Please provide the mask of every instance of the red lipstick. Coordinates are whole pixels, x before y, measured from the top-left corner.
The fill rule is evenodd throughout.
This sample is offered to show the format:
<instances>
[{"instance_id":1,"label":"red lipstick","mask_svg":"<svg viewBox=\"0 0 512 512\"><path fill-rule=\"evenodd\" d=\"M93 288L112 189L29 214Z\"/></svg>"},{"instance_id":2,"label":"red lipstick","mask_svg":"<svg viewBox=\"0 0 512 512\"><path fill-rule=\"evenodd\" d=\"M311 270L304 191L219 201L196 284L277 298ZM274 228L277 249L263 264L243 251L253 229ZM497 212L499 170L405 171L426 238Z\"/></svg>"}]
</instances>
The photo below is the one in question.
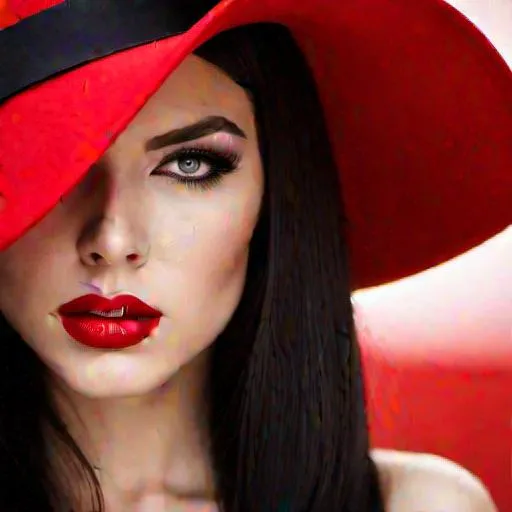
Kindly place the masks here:
<instances>
[{"instance_id":1,"label":"red lipstick","mask_svg":"<svg viewBox=\"0 0 512 512\"><path fill-rule=\"evenodd\" d=\"M141 342L150 335L151 331L158 326L162 313L132 295L120 295L110 299L92 293L73 300L61 306L58 310L64 328L69 335L80 343L89 347L101 349L124 349L135 345Z\"/></svg>"}]
</instances>

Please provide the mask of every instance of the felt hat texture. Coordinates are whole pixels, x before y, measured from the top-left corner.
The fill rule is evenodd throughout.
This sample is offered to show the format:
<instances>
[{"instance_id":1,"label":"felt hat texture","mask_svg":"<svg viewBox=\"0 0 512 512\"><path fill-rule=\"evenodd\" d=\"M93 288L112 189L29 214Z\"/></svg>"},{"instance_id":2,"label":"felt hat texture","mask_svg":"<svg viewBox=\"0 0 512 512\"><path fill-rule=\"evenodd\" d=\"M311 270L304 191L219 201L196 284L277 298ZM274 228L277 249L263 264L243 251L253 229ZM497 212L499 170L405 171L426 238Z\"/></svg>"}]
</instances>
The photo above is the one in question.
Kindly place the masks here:
<instances>
[{"instance_id":1,"label":"felt hat texture","mask_svg":"<svg viewBox=\"0 0 512 512\"><path fill-rule=\"evenodd\" d=\"M174 0L141 0L132 2L109 0L0 0L0 250L5 250L46 215L66 192L79 182L178 65L201 44L222 31L242 25L261 22L275 22L287 26L304 53L316 81L340 175L340 184L347 217L352 279L355 288L378 285L414 274L457 256L504 230L512 219L512 72L491 43L466 17L442 0L226 0L216 1Z\"/></svg>"}]
</instances>

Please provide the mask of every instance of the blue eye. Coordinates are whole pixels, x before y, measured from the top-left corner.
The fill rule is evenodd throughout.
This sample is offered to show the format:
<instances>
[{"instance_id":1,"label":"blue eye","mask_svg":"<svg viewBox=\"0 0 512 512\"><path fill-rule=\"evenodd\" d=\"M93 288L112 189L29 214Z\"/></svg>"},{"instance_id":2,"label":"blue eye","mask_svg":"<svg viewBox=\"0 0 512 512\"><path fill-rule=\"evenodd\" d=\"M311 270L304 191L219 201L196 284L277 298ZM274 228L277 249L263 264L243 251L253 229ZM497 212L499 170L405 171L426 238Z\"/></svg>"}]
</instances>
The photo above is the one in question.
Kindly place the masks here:
<instances>
[{"instance_id":1,"label":"blue eye","mask_svg":"<svg viewBox=\"0 0 512 512\"><path fill-rule=\"evenodd\" d=\"M178 165L179 170L187 175L196 173L200 170L202 162L200 158L195 157L191 158L190 157L186 158L180 157L182 158L177 159Z\"/></svg>"},{"instance_id":2,"label":"blue eye","mask_svg":"<svg viewBox=\"0 0 512 512\"><path fill-rule=\"evenodd\" d=\"M215 149L195 148L182 148L165 157L155 170L153 174L166 176L188 187L195 188L211 188L222 180L223 175L236 170L240 161L240 157L237 153L231 152L223 152Z\"/></svg>"}]
</instances>

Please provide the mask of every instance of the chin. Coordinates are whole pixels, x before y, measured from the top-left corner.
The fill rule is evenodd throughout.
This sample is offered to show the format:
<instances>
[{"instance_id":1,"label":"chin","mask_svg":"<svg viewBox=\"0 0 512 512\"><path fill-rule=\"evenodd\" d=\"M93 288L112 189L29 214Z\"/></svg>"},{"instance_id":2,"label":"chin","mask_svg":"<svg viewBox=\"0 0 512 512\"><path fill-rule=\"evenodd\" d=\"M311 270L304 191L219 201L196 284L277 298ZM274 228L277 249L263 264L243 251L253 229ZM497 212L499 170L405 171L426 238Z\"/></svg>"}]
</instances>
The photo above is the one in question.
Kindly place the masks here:
<instances>
[{"instance_id":1,"label":"chin","mask_svg":"<svg viewBox=\"0 0 512 512\"><path fill-rule=\"evenodd\" d=\"M38 338L30 339L29 343L50 371L51 378L65 391L93 399L107 399L137 397L158 393L175 378L185 373L197 374L196 370L202 373L208 363L208 349L224 326L224 321L214 322L205 329L191 329L189 325L177 330L169 322L163 321L158 329L153 330L152 335L137 345L121 350L101 350L82 345L68 335L55 319L51 324L38 330ZM53 339L53 344L46 343L47 339Z\"/></svg>"},{"instance_id":2,"label":"chin","mask_svg":"<svg viewBox=\"0 0 512 512\"><path fill-rule=\"evenodd\" d=\"M197 353L184 352L182 345L169 346L161 343L157 338L127 349L116 351L107 351L92 349L78 345L70 346L66 342L67 348L50 354L39 354L45 361L51 372L64 387L75 393L94 399L139 397L157 392L178 374L182 368L195 359Z\"/></svg>"},{"instance_id":3,"label":"chin","mask_svg":"<svg viewBox=\"0 0 512 512\"><path fill-rule=\"evenodd\" d=\"M118 398L137 397L153 393L163 386L179 372L181 365L177 364L173 366L157 360L143 360L139 357L132 357L119 353L110 353L99 356L96 361L92 361L87 364L74 364L66 366L65 370L59 372L57 376L67 388L74 392L89 398Z\"/></svg>"}]
</instances>

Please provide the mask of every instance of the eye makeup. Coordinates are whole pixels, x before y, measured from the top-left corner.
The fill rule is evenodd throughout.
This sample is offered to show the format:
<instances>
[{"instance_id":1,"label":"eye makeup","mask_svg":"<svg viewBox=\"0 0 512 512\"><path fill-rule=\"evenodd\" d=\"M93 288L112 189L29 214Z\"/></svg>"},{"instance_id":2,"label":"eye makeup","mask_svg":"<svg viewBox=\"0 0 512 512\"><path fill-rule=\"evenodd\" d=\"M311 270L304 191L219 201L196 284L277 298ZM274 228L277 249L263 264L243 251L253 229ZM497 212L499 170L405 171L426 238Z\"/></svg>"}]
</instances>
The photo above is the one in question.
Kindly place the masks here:
<instances>
[{"instance_id":1,"label":"eye makeup","mask_svg":"<svg viewBox=\"0 0 512 512\"><path fill-rule=\"evenodd\" d=\"M162 158L160 162L151 174L164 176L191 189L209 190L219 184L224 176L237 170L241 160L241 153L234 148L235 144L224 144L220 148L215 145L204 142L179 148Z\"/></svg>"}]
</instances>

